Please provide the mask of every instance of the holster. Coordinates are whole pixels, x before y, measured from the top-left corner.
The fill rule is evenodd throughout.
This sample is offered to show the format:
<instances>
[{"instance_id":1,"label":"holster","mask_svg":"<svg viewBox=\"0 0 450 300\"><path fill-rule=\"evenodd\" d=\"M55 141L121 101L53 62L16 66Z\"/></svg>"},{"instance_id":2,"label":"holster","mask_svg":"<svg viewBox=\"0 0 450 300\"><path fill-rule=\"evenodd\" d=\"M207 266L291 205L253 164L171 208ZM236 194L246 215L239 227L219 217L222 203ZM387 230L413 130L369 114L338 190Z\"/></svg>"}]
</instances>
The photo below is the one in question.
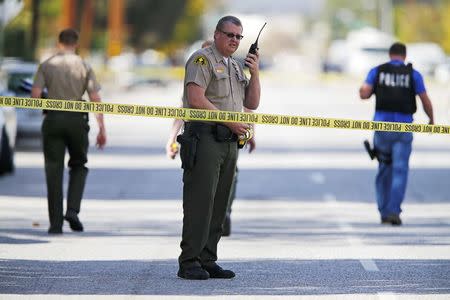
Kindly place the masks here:
<instances>
[{"instance_id":1,"label":"holster","mask_svg":"<svg viewBox=\"0 0 450 300\"><path fill-rule=\"evenodd\" d=\"M182 163L182 168L185 170L189 170L193 168L195 164L196 158L197 146L199 139L198 133L186 131L182 134L177 136L177 142L181 144L180 151L180 156Z\"/></svg>"},{"instance_id":2,"label":"holster","mask_svg":"<svg viewBox=\"0 0 450 300\"><path fill-rule=\"evenodd\" d=\"M372 160L375 158L379 161L377 162L388 164L388 165L392 163L392 155L384 153L378 150L376 147L373 148L372 149L368 140L365 140L364 143L365 148L367 152Z\"/></svg>"}]
</instances>

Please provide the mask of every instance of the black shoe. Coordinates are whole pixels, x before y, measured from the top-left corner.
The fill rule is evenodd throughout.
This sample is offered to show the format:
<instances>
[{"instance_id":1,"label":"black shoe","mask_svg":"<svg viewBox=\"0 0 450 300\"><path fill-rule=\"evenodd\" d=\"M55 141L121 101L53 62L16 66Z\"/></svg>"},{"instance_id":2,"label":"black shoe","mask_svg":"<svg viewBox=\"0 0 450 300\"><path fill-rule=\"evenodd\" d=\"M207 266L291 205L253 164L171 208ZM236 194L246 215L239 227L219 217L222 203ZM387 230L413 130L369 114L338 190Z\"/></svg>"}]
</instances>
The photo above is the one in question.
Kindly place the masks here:
<instances>
[{"instance_id":1,"label":"black shoe","mask_svg":"<svg viewBox=\"0 0 450 300\"><path fill-rule=\"evenodd\" d=\"M222 236L230 236L231 232L231 219L229 215L227 215L225 219L224 223L222 227Z\"/></svg>"},{"instance_id":2,"label":"black shoe","mask_svg":"<svg viewBox=\"0 0 450 300\"><path fill-rule=\"evenodd\" d=\"M178 277L190 280L206 280L210 278L210 275L204 269L199 266L194 266L190 267L180 267L177 274Z\"/></svg>"},{"instance_id":3,"label":"black shoe","mask_svg":"<svg viewBox=\"0 0 450 300\"><path fill-rule=\"evenodd\" d=\"M398 215L393 214L386 217L382 217L381 219L381 223L384 224L390 224L394 226L398 226L402 225L402 222L399 216L400 215Z\"/></svg>"},{"instance_id":4,"label":"black shoe","mask_svg":"<svg viewBox=\"0 0 450 300\"><path fill-rule=\"evenodd\" d=\"M70 227L73 231L82 232L83 232L84 229L83 226L78 217L76 214L65 214L67 215L63 218L70 223Z\"/></svg>"},{"instance_id":5,"label":"black shoe","mask_svg":"<svg viewBox=\"0 0 450 300\"><path fill-rule=\"evenodd\" d=\"M202 266L202 268L208 272L211 279L212 278L229 279L235 277L235 273L234 272L230 270L226 270L222 269L219 265L215 264L211 266Z\"/></svg>"},{"instance_id":6,"label":"black shoe","mask_svg":"<svg viewBox=\"0 0 450 300\"><path fill-rule=\"evenodd\" d=\"M61 227L50 227L48 230L48 234L62 234L63 232Z\"/></svg>"},{"instance_id":7,"label":"black shoe","mask_svg":"<svg viewBox=\"0 0 450 300\"><path fill-rule=\"evenodd\" d=\"M381 224L391 224L391 223L388 219L387 217L381 217Z\"/></svg>"}]
</instances>

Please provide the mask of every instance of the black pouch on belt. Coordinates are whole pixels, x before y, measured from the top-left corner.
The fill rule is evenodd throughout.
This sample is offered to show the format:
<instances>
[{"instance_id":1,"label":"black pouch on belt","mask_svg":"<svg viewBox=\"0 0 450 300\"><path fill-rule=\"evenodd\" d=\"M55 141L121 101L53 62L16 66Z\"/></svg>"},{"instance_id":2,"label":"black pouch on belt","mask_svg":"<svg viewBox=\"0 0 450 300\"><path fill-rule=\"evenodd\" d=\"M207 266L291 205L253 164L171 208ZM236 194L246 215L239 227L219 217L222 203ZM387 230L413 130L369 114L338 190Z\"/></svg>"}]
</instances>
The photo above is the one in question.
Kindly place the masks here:
<instances>
[{"instance_id":1,"label":"black pouch on belt","mask_svg":"<svg viewBox=\"0 0 450 300\"><path fill-rule=\"evenodd\" d=\"M198 140L199 142L199 137L197 133L191 133L185 132L181 135L178 135L177 140L181 144L180 152L180 156L182 163L182 168L185 170L189 170L193 168L195 164L197 148Z\"/></svg>"}]
</instances>

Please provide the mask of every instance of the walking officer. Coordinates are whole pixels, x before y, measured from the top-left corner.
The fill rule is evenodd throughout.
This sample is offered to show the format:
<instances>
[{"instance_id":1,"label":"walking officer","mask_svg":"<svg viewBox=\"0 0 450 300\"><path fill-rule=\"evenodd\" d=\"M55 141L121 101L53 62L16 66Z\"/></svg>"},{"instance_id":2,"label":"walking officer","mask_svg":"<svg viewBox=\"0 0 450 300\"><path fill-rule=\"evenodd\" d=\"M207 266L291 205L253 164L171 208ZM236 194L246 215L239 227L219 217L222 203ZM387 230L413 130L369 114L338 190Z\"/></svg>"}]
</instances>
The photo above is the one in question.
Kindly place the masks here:
<instances>
[{"instance_id":1,"label":"walking officer","mask_svg":"<svg viewBox=\"0 0 450 300\"><path fill-rule=\"evenodd\" d=\"M429 119L429 124L434 124L432 105L425 88L422 76L418 71L414 70L411 64L405 65L406 51L406 45L399 43L394 43L389 50L390 61L372 69L359 91L361 99L369 99L374 92L376 99L376 106L374 121L413 123L413 115L416 111L416 95L419 95L423 108ZM412 149L413 134L409 132L394 132L374 131L374 150L370 149L370 144L366 140L366 146L372 157L377 157L379 164L375 185L377 202L382 224L402 225L400 217L401 207L405 194L409 169L409 159Z\"/></svg>"},{"instance_id":2,"label":"walking officer","mask_svg":"<svg viewBox=\"0 0 450 300\"><path fill-rule=\"evenodd\" d=\"M221 234L236 168L238 136L244 136L251 125L239 123L186 122L183 134L177 138L181 145L180 154L184 171L183 178L183 227L178 276L187 279L230 278L235 276L234 272L222 269L217 263L217 247ZM249 80L244 73L242 66L231 56L239 48L243 28L240 20L233 16L226 16L219 20L214 33L214 41L213 46L196 51L186 62L183 98L183 107L190 108L241 112L243 108L256 109L260 102L259 54L248 54L245 60L251 76Z\"/></svg>"},{"instance_id":3,"label":"walking officer","mask_svg":"<svg viewBox=\"0 0 450 300\"><path fill-rule=\"evenodd\" d=\"M85 165L87 161L89 124L88 126L88 113L55 111L47 111L44 116L42 127L43 149L45 161L45 168L49 217L50 223L49 234L62 234L63 219L68 221L73 231L83 231L83 226L78 217L88 170ZM58 40L58 52L40 65L34 80L31 96L39 99L43 89L47 87L49 99L81 100L86 90L91 101L98 102L102 101L99 95L100 86L91 67L75 53L78 42L78 32L72 29L66 29L60 32ZM70 158L68 164L69 170L69 182L67 196L67 208L65 216L63 216L63 185L64 159L67 148ZM96 143L99 148L103 148L106 142L106 134L102 114L95 114L99 129Z\"/></svg>"}]
</instances>

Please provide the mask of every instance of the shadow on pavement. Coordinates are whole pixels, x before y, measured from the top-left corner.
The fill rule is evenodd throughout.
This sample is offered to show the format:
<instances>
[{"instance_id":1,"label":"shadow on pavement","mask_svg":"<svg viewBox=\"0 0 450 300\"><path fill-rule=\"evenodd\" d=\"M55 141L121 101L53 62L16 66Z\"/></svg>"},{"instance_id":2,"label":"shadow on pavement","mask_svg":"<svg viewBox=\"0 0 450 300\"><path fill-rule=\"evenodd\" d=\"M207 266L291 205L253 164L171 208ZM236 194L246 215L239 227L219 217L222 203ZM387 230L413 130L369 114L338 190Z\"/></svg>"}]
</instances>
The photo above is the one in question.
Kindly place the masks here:
<instances>
[{"instance_id":1,"label":"shadow on pavement","mask_svg":"<svg viewBox=\"0 0 450 300\"><path fill-rule=\"evenodd\" d=\"M37 239L19 238L13 238L8 236L4 236L0 234L0 244L31 244L48 243L48 241L36 240Z\"/></svg>"},{"instance_id":2,"label":"shadow on pavement","mask_svg":"<svg viewBox=\"0 0 450 300\"><path fill-rule=\"evenodd\" d=\"M223 267L233 269L237 275L233 280L223 280L213 279L205 281L190 281L177 278L177 260L172 260L75 261L1 260L0 293L11 294L108 295L256 295L317 295L340 294L366 294L383 292L417 294L437 294L450 293L450 260L375 260L380 272L367 272L358 260L269 260L227 261L222 263Z\"/></svg>"},{"instance_id":3,"label":"shadow on pavement","mask_svg":"<svg viewBox=\"0 0 450 300\"><path fill-rule=\"evenodd\" d=\"M267 217L263 218L259 217L232 218L232 241L249 243L267 240L272 242L289 240L296 241L297 245L341 247L348 245L348 239L357 238L366 246L450 246L450 234L448 222L444 217L410 217L406 223L400 227L394 227L366 221L350 221L346 222L348 228L342 228L334 216L323 214L321 218L301 213L296 217L271 218ZM94 223L82 220L86 231L82 233L72 232L66 221L64 225L64 236L74 236L88 238L120 237L141 238L181 238L181 219L167 220L154 220L150 214L146 219L122 221L103 219ZM8 228L0 228L0 244L22 244L51 242L47 229L46 224L37 228L20 228L19 225L10 224ZM25 224L28 220L21 220L16 224ZM223 240L230 239L224 236Z\"/></svg>"},{"instance_id":4,"label":"shadow on pavement","mask_svg":"<svg viewBox=\"0 0 450 300\"><path fill-rule=\"evenodd\" d=\"M238 176L237 197L241 199L252 200L266 200L281 199L285 200L322 199L327 195L332 195L338 200L375 203L374 181L376 170L331 169L327 170L303 169L288 170L282 169L269 169L253 170L241 169ZM84 199L117 200L123 200L182 199L182 170L161 169L90 169L84 195ZM410 173L408 187L405 201L412 203L416 202L423 203L448 202L450 191L447 180L450 176L450 169L413 169ZM0 177L0 185L1 195L8 196L33 197L46 197L45 181L44 172L41 168L22 168L16 170L15 176ZM326 180L319 184L313 182L310 177L315 173L319 173ZM64 177L67 183L67 170Z\"/></svg>"}]
</instances>

